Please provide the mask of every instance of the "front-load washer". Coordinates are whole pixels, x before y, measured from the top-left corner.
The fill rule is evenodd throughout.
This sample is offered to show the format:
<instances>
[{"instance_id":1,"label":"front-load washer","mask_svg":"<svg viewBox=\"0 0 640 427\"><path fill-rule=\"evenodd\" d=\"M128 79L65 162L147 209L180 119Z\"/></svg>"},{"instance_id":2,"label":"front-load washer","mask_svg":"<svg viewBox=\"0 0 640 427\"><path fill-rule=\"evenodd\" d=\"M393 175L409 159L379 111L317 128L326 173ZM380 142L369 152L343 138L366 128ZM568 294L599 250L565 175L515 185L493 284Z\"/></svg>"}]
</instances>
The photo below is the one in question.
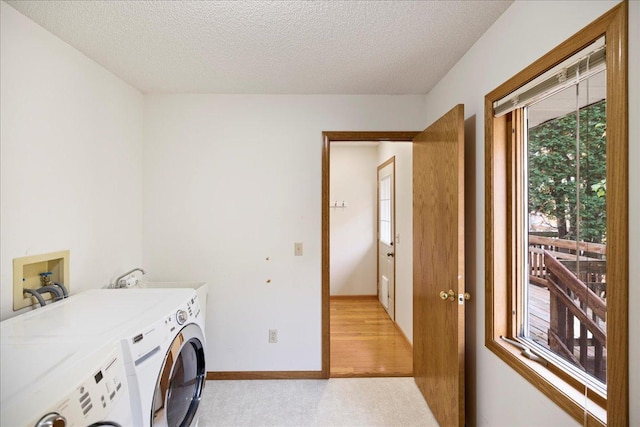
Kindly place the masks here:
<instances>
[{"instance_id":1,"label":"front-load washer","mask_svg":"<svg viewBox=\"0 0 640 427\"><path fill-rule=\"evenodd\" d=\"M1 347L2 379L0 426L67 427L84 427L93 425L116 426L133 426L130 398L120 346L116 343L91 348L67 342L52 343L29 340L12 339L3 341Z\"/></svg>"},{"instance_id":2,"label":"front-load washer","mask_svg":"<svg viewBox=\"0 0 640 427\"><path fill-rule=\"evenodd\" d=\"M203 317L196 292L191 289L190 296L181 300L175 300L176 304L173 309L167 312L154 311L158 315L155 322L146 324L140 323L138 329L122 341L123 355L129 383L133 394L140 398L133 412L134 420L140 427L185 427L197 425L197 412L206 379L205 358L205 340L203 332Z\"/></svg>"},{"instance_id":3,"label":"front-load washer","mask_svg":"<svg viewBox=\"0 0 640 427\"><path fill-rule=\"evenodd\" d=\"M64 373L71 372L70 376L75 377L87 374L80 371L78 360L85 360L85 366L100 366L102 353L92 351L105 345L116 344L123 352L122 339L140 329L140 325L151 325L166 314L171 313L185 301L194 300L187 309L191 308L192 315L197 298L193 289L145 289L135 290L97 289L80 293L63 300L1 322L2 364L2 413L4 418L5 411L16 411L23 415L27 413L43 413L56 405L58 395L54 384L65 386L73 382ZM137 427L143 425L133 414L141 413L139 389L131 389L129 378L127 374L128 408L133 421L122 424ZM34 389L21 390L23 386L33 385L43 395L42 399L34 399L27 410L22 409L22 400L11 396L18 390L28 401L28 396ZM145 393L153 393L153 385ZM32 425L25 421L16 425ZM204 358L202 358L202 370L204 370ZM13 424L2 422L1 426ZM7 371L16 375L6 375ZM48 387L41 384L53 384ZM21 356L30 354L34 357Z\"/></svg>"}]
</instances>

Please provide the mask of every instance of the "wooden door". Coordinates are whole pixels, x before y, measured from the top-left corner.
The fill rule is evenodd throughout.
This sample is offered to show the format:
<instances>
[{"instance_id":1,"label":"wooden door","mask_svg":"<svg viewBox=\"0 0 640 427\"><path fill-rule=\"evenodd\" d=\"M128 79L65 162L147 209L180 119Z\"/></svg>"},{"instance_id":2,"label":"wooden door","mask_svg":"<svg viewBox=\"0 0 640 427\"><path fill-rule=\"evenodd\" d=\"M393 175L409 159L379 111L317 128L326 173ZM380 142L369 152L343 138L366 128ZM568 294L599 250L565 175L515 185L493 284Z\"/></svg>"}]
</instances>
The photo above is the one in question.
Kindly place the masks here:
<instances>
[{"instance_id":1,"label":"wooden door","mask_svg":"<svg viewBox=\"0 0 640 427\"><path fill-rule=\"evenodd\" d=\"M465 292L464 256L464 105L458 105L413 139L413 184L414 296L414 376L417 385L441 426L464 426L465 421L464 398L464 296ZM441 298L442 290L445 294L446 299Z\"/></svg>"},{"instance_id":2,"label":"wooden door","mask_svg":"<svg viewBox=\"0 0 640 427\"><path fill-rule=\"evenodd\" d=\"M378 196L377 201L378 225L378 298L392 320L395 320L395 249L394 245L395 235L395 185L394 181L395 175L395 156L378 166Z\"/></svg>"}]
</instances>

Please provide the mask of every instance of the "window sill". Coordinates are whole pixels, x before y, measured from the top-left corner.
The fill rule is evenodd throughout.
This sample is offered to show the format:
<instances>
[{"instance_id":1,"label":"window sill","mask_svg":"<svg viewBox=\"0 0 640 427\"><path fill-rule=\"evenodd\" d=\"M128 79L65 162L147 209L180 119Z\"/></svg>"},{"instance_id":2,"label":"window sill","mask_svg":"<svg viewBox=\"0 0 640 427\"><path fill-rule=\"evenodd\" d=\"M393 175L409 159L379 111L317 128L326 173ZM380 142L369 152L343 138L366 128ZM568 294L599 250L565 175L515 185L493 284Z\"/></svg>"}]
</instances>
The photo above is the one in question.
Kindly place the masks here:
<instances>
[{"instance_id":1,"label":"window sill","mask_svg":"<svg viewBox=\"0 0 640 427\"><path fill-rule=\"evenodd\" d=\"M575 419L581 423L585 422L585 409L587 413L587 426L607 426L607 410L590 399L585 400L585 396L564 380L542 365L521 355L520 350L513 345L503 341L487 340L486 345L490 350L555 403L565 410Z\"/></svg>"}]
</instances>

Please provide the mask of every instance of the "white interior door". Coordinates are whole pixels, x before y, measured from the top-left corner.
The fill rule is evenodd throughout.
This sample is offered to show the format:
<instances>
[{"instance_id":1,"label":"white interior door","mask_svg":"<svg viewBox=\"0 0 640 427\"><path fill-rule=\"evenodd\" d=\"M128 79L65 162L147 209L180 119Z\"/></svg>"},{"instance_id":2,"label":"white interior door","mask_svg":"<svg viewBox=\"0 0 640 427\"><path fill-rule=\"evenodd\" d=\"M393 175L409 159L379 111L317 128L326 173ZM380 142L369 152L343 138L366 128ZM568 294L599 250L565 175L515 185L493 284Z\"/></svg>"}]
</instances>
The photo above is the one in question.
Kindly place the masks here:
<instances>
[{"instance_id":1,"label":"white interior door","mask_svg":"<svg viewBox=\"0 0 640 427\"><path fill-rule=\"evenodd\" d=\"M392 320L395 320L395 247L394 243L395 229L395 185L394 180L395 170L395 157L392 157L378 167L378 195L377 202L378 206L377 210L378 214L378 296L380 301Z\"/></svg>"}]
</instances>

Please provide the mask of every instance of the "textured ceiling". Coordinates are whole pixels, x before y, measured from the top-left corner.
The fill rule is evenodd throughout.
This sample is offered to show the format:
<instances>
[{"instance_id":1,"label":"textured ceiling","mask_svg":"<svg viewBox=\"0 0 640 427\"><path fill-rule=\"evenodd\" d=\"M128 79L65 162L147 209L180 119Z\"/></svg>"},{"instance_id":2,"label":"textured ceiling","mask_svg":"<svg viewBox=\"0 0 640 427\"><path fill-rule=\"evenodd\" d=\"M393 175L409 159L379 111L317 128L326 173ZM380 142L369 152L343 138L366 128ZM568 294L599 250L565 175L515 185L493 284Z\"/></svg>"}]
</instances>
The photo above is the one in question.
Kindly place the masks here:
<instances>
[{"instance_id":1,"label":"textured ceiling","mask_svg":"<svg viewBox=\"0 0 640 427\"><path fill-rule=\"evenodd\" d=\"M16 9L144 93L377 94L426 94L466 52L511 3L507 1L462 1L6 1Z\"/></svg>"}]
</instances>

